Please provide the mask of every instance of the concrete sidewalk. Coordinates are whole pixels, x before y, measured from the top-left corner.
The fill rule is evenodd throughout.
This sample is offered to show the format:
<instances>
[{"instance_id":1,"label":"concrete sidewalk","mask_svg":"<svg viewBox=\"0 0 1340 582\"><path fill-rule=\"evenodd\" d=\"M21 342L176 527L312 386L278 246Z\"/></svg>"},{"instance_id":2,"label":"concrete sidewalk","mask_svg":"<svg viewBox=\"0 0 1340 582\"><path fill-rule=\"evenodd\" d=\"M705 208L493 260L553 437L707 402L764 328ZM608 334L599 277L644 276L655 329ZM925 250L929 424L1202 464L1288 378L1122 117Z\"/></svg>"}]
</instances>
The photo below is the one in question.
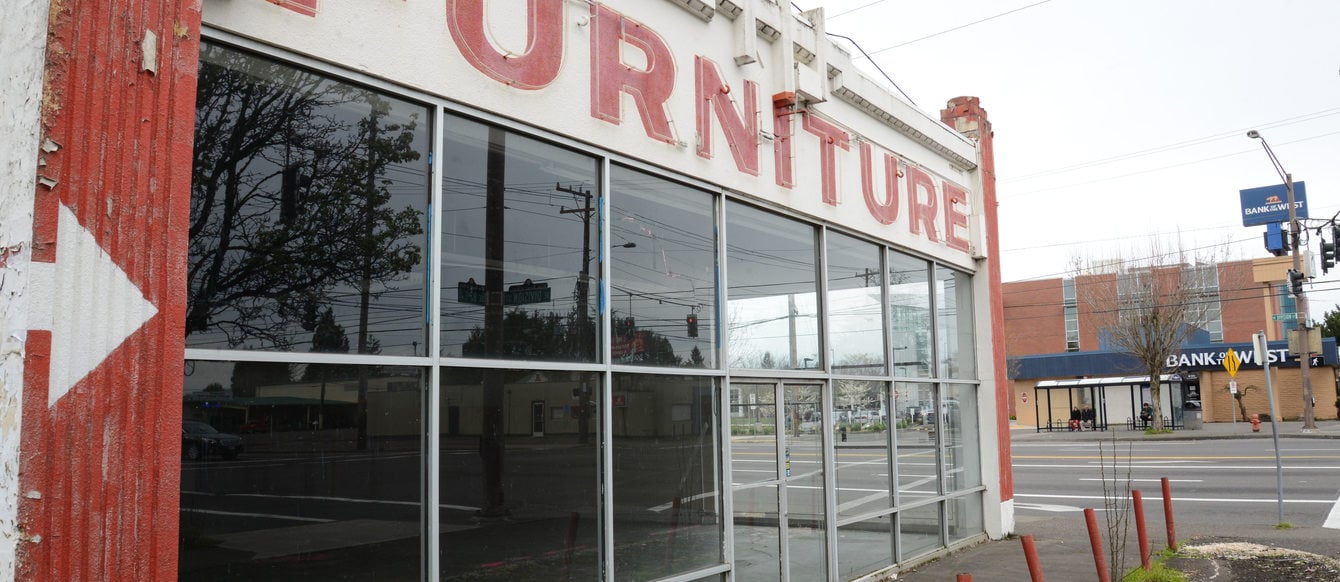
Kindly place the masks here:
<instances>
[{"instance_id":1,"label":"concrete sidewalk","mask_svg":"<svg viewBox=\"0 0 1340 582\"><path fill-rule=\"evenodd\" d=\"M1097 580L1097 571L1083 513L1077 512L1044 516L1017 517L1014 535L1004 540L986 542L950 553L936 560L899 574L899 581L954 581L959 573L971 574L974 582L1017 582L1031 580L1020 536L1032 535L1043 574L1050 581ZM1175 534L1180 547L1222 542L1247 542L1302 551L1340 559L1340 531L1315 527L1300 527L1279 531L1270 524L1240 524L1228 531L1221 525L1198 525L1178 522ZM1036 432L1032 426L1012 426L1012 443L1125 441L1231 439L1271 439L1271 425L1263 422L1260 432L1252 432L1250 423L1209 423L1199 430L1179 431L1164 435L1149 435L1123 427L1107 431L1079 431ZM1155 553L1167 546L1167 535L1161 500L1156 490L1145 501L1147 528L1151 549ZM1307 438L1340 439L1340 420L1317 421L1317 430L1303 431L1301 422L1279 422L1278 427L1280 438ZM1233 576L1208 559L1184 560L1175 566L1184 571L1216 572L1217 578L1203 574L1191 577L1191 581L1242 582L1253 579ZM1139 565L1138 542L1132 517L1125 551L1123 572ZM1100 511L1098 518L1105 556L1111 560L1104 517Z\"/></svg>"}]
</instances>

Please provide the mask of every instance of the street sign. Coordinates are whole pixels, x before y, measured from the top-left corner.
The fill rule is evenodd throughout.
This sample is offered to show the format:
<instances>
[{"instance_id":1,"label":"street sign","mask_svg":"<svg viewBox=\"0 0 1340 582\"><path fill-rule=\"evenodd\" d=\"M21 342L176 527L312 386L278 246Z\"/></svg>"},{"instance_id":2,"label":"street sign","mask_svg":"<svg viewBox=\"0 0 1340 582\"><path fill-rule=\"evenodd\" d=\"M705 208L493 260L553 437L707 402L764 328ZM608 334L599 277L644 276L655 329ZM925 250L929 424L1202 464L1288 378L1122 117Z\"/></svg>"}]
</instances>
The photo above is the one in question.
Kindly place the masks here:
<instances>
[{"instance_id":1,"label":"street sign","mask_svg":"<svg viewBox=\"0 0 1340 582\"><path fill-rule=\"evenodd\" d=\"M1229 348L1223 360L1223 366L1232 379L1235 377L1241 363L1241 361L1234 350Z\"/></svg>"},{"instance_id":2,"label":"street sign","mask_svg":"<svg viewBox=\"0 0 1340 582\"><path fill-rule=\"evenodd\" d=\"M1238 391L1237 388L1238 388L1236 380L1231 380L1228 384L1229 390L1232 395L1236 395Z\"/></svg>"},{"instance_id":3,"label":"street sign","mask_svg":"<svg viewBox=\"0 0 1340 582\"><path fill-rule=\"evenodd\" d=\"M1272 320L1277 321L1297 321L1297 313L1282 313L1278 314L1272 314Z\"/></svg>"}]
</instances>

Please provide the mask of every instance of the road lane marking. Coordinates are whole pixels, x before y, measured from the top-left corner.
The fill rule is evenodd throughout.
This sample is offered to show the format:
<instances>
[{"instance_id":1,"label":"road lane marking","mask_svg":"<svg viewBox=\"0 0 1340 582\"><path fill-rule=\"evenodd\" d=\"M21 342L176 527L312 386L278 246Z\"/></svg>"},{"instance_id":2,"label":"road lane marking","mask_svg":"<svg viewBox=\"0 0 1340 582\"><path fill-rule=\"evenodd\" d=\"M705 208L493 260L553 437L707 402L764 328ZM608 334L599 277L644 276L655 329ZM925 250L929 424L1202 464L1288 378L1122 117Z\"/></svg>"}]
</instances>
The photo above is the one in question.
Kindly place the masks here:
<instances>
[{"instance_id":1,"label":"road lane marking","mask_svg":"<svg viewBox=\"0 0 1340 582\"><path fill-rule=\"evenodd\" d=\"M1205 470L1273 470L1275 466L1271 465L1199 465L1192 467L1173 465L1133 465L1132 468L1145 470L1150 469L1169 469L1182 470L1193 469L1198 471ZM1050 468L1079 469L1090 471L1095 469L1096 465L1036 464L1014 464L1013 468ZM1340 466L1282 466L1286 470L1340 470Z\"/></svg>"},{"instance_id":2,"label":"road lane marking","mask_svg":"<svg viewBox=\"0 0 1340 582\"><path fill-rule=\"evenodd\" d=\"M1033 510L1049 512L1080 512L1083 508L1073 506L1046 504L1041 504L1023 503L1015 502L1015 509Z\"/></svg>"},{"instance_id":3,"label":"road lane marking","mask_svg":"<svg viewBox=\"0 0 1340 582\"><path fill-rule=\"evenodd\" d=\"M1340 529L1340 498L1338 498L1332 507L1322 527L1334 529Z\"/></svg>"},{"instance_id":4,"label":"road lane marking","mask_svg":"<svg viewBox=\"0 0 1340 582\"><path fill-rule=\"evenodd\" d=\"M243 517L250 517L307 522L318 523L330 523L336 521L332 519L311 518L285 515L257 513L223 511L188 508L181 508L181 512L186 513L193 513Z\"/></svg>"},{"instance_id":5,"label":"road lane marking","mask_svg":"<svg viewBox=\"0 0 1340 582\"><path fill-rule=\"evenodd\" d=\"M1200 483L1204 480L1196 479L1169 479L1169 483ZM1130 482L1161 482L1161 479L1129 479ZM1079 481L1113 481L1113 479L1087 478L1080 478ZM1121 482L1126 480L1117 480Z\"/></svg>"},{"instance_id":6,"label":"road lane marking","mask_svg":"<svg viewBox=\"0 0 1340 582\"><path fill-rule=\"evenodd\" d=\"M1200 460L1228 460L1232 461L1251 460L1274 460L1276 456L1272 455L1177 455L1162 456L1158 455L1143 455L1129 457L1134 460L1152 460L1175 461ZM1013 455L1014 459L1055 460L1071 459L1076 460L1100 460L1094 455ZM1340 455L1284 455L1280 458L1297 460L1304 459L1340 459Z\"/></svg>"},{"instance_id":7,"label":"road lane marking","mask_svg":"<svg viewBox=\"0 0 1340 582\"><path fill-rule=\"evenodd\" d=\"M1222 498L1206 498L1174 497L1172 501L1179 502L1240 503L1278 503L1278 499L1244 499ZM1099 500L1106 498L1100 495L1096 496L1052 494L1024 494L1016 493L1014 497L1063 499L1094 499ZM1330 500L1285 499L1283 503L1302 504L1333 504L1337 502ZM1161 495L1149 495L1151 499L1156 498L1161 499Z\"/></svg>"}]
</instances>

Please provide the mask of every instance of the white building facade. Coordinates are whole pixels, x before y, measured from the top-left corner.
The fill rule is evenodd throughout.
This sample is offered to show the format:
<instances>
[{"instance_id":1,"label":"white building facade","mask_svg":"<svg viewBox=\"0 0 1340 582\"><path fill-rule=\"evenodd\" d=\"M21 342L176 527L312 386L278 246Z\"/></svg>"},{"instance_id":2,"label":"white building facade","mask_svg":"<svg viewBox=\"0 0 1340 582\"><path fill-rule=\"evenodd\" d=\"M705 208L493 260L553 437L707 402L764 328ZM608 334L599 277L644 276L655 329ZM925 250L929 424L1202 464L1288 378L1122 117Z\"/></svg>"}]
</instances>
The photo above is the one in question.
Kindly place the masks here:
<instances>
[{"instance_id":1,"label":"white building facade","mask_svg":"<svg viewBox=\"0 0 1340 582\"><path fill-rule=\"evenodd\" d=\"M945 121L980 130L968 137L897 98L855 68L850 55L825 36L822 13L767 1L204 0L201 6L188 215L167 227L183 234L180 297L161 303L146 289L146 321L168 312L182 371L180 406L161 406L164 427L188 420L181 447L162 456L180 467L175 570L180 579L292 579L319 576L406 580L849 580L888 573L984 536L1001 538L1013 529L1007 437L993 278L998 282L989 141L973 99L951 103Z\"/></svg>"}]
</instances>

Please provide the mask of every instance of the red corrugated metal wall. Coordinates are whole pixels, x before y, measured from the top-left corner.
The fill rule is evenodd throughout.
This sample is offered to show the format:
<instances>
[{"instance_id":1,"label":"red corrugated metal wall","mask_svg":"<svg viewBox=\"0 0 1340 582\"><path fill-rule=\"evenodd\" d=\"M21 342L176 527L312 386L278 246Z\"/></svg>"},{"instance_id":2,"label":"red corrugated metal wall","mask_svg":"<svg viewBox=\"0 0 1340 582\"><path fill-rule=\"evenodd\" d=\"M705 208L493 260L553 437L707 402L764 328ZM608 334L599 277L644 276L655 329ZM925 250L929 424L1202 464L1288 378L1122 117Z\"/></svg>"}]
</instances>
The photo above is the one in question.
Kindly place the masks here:
<instances>
[{"instance_id":1,"label":"red corrugated metal wall","mask_svg":"<svg viewBox=\"0 0 1340 582\"><path fill-rule=\"evenodd\" d=\"M25 367L20 516L25 540L20 549L20 580L163 580L176 578L184 291L194 106L200 23L200 0L52 0L43 106L44 149L34 219L33 263L55 263L57 290L79 284L77 273L61 272L56 251L58 215L63 204L158 311L63 397L48 406L48 381L51 376L53 331L30 330ZM54 313L56 331L70 313ZM80 300L98 301L98 286ZM146 35L157 52L144 49Z\"/></svg>"}]
</instances>

